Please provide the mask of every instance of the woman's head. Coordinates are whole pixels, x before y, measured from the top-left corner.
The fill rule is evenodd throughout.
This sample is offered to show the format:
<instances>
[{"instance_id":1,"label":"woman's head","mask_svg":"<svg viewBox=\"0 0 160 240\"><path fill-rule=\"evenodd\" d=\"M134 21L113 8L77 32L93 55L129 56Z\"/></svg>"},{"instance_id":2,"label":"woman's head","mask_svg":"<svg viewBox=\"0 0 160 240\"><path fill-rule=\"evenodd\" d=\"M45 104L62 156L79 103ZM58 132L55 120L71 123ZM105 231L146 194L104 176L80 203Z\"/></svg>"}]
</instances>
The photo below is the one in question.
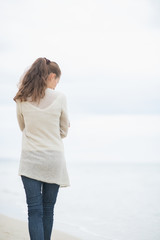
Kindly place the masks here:
<instances>
[{"instance_id":1,"label":"woman's head","mask_svg":"<svg viewBox=\"0 0 160 240\"><path fill-rule=\"evenodd\" d=\"M27 97L31 97L32 101L38 101L38 103L40 99L44 97L45 93L45 89L48 87L54 88L58 82L60 78L61 74L61 71L57 63L49 60L45 58L38 58L31 66L27 71L19 83L19 89L16 95L13 99L15 101L19 99L21 101L27 101Z\"/></svg>"}]
</instances>

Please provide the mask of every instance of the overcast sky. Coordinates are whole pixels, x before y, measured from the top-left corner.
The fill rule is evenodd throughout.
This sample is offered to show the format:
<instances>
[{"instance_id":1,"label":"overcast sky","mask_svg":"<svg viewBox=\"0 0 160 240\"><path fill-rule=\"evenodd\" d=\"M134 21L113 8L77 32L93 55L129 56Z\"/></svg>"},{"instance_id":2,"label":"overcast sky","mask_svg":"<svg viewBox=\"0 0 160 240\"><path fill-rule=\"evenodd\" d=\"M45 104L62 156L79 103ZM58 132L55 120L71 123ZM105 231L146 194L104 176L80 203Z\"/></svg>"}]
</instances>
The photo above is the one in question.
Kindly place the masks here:
<instances>
[{"instance_id":1,"label":"overcast sky","mask_svg":"<svg viewBox=\"0 0 160 240\"><path fill-rule=\"evenodd\" d=\"M157 0L114 0L110 1L106 0L31 0L8 0L4 1L0 0L0 66L0 104L9 104L14 105L12 98L17 90L16 85L25 69L38 57L46 57L56 62L60 65L62 72L61 80L57 86L57 90L62 91L67 95L70 113L117 114L160 114L160 95L159 93L160 85L160 19L159 15L160 9L160 2Z\"/></svg>"}]
</instances>

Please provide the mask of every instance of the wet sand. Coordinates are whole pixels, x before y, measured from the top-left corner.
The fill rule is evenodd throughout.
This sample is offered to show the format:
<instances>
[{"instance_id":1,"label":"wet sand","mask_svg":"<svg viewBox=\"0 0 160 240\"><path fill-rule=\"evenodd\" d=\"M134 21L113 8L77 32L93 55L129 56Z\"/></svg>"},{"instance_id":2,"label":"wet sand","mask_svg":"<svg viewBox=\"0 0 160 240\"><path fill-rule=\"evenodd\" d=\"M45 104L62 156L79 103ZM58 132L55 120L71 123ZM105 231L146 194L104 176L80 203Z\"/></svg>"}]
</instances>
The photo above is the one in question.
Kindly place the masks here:
<instances>
[{"instance_id":1,"label":"wet sand","mask_svg":"<svg viewBox=\"0 0 160 240\"><path fill-rule=\"evenodd\" d=\"M0 240L29 240L28 225L28 223L23 221L4 216L5 215L0 215ZM52 240L81 240L77 238L66 233L59 231L53 229L52 234Z\"/></svg>"}]
</instances>

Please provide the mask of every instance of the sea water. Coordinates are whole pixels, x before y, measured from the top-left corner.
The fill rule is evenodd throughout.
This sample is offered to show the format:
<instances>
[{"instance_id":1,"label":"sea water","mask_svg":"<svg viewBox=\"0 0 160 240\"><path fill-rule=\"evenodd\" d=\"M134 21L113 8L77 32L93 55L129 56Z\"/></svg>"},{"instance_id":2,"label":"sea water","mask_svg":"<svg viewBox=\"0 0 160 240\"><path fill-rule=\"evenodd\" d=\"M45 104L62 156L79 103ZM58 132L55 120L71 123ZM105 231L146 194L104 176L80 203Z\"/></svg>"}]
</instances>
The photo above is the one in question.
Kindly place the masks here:
<instances>
[{"instance_id":1,"label":"sea water","mask_svg":"<svg viewBox=\"0 0 160 240\"><path fill-rule=\"evenodd\" d=\"M54 228L62 231L67 232L79 237L84 240L97 240L101 239L124 240L159 240L160 238L160 186L160 164L148 163L106 163L102 162L96 163L86 162L84 163L76 162L69 165L70 180L72 185L67 188L60 188L55 207L54 222ZM16 160L7 159L3 160L1 158L0 179L1 184L0 189L1 194L0 201L0 213L13 217L27 221L27 209L25 196L23 186L20 178L17 174L17 168L18 164Z\"/></svg>"},{"instance_id":2,"label":"sea water","mask_svg":"<svg viewBox=\"0 0 160 240\"><path fill-rule=\"evenodd\" d=\"M159 149L160 137L159 116L98 116L78 117L72 118L71 127L68 138L64 139L65 150L67 165L71 186L66 188L60 188L55 206L54 219L54 229L60 230L74 235L83 240L160 240L160 185L160 147ZM15 133L13 143L8 153L4 156L4 148L7 147L7 142L2 150L3 155L0 159L0 213L13 217L27 221L27 209L24 189L20 177L18 175L19 155L11 157L9 153L13 153L20 141L21 136Z\"/></svg>"}]
</instances>

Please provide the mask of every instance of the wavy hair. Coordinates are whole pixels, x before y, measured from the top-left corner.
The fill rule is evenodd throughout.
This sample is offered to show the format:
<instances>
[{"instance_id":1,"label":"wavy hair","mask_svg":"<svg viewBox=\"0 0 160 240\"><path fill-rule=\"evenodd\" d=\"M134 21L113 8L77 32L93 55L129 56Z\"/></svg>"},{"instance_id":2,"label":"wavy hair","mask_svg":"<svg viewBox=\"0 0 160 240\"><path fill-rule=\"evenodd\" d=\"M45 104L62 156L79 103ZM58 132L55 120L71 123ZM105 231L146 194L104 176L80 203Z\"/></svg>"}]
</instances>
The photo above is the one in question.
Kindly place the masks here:
<instances>
[{"instance_id":1,"label":"wavy hair","mask_svg":"<svg viewBox=\"0 0 160 240\"><path fill-rule=\"evenodd\" d=\"M19 100L22 102L23 101L27 101L27 97L31 97L31 101L37 101L39 102L41 98L43 98L45 94L45 90L47 87L47 79L50 73L54 73L56 74L56 78L59 78L61 75L61 71L58 64L45 58L39 58L35 60L35 61L20 80L18 86L19 84L19 89L14 98L13 99L14 101Z\"/></svg>"}]
</instances>

